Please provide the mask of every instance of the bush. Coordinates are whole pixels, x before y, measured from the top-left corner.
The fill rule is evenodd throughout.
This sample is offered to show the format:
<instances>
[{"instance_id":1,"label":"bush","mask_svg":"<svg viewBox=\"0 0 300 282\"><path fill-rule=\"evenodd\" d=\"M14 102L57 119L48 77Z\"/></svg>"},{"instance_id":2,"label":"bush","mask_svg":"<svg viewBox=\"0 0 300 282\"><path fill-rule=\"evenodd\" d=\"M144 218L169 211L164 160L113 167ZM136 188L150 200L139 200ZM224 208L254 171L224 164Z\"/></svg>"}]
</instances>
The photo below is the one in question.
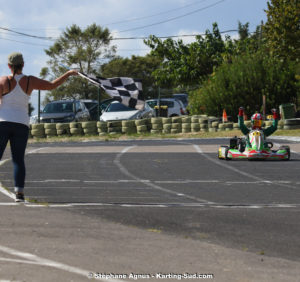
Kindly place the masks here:
<instances>
[{"instance_id":1,"label":"bush","mask_svg":"<svg viewBox=\"0 0 300 282\"><path fill-rule=\"evenodd\" d=\"M223 109L226 109L227 115L231 116L235 118L239 107L244 106L248 114L252 113L256 110L261 111L262 99L263 95L266 95L267 113L273 108L278 108L280 104L284 103L295 102L299 91L299 83L297 84L295 73L295 66L293 62L284 62L279 59L257 53L250 55L249 54L235 58L231 64L225 63L218 68L203 85L200 89L196 90L190 94L190 108L191 114L199 114L204 112L210 115L222 116Z\"/></svg>"}]
</instances>

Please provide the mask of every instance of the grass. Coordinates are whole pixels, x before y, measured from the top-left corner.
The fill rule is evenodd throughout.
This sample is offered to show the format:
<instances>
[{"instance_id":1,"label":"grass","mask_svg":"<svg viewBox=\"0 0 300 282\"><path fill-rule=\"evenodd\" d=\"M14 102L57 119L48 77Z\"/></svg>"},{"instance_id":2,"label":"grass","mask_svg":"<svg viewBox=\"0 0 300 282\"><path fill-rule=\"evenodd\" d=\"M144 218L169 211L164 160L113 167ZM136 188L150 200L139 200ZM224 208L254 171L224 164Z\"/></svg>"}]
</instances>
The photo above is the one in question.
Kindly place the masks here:
<instances>
[{"instance_id":1,"label":"grass","mask_svg":"<svg viewBox=\"0 0 300 282\"><path fill-rule=\"evenodd\" d=\"M242 134L240 130L230 130L232 131L209 132L186 133L170 134L153 134L149 133L141 134L131 134L127 135L123 134L116 134L112 135L108 134L105 136L92 135L88 136L58 136L46 138L30 138L28 143L32 143L59 142L72 142L95 141L104 141L127 140L132 139L136 140L149 139L164 139L195 138L225 138L237 136L241 136ZM271 136L293 136L300 137L300 128L295 130L278 130Z\"/></svg>"}]
</instances>

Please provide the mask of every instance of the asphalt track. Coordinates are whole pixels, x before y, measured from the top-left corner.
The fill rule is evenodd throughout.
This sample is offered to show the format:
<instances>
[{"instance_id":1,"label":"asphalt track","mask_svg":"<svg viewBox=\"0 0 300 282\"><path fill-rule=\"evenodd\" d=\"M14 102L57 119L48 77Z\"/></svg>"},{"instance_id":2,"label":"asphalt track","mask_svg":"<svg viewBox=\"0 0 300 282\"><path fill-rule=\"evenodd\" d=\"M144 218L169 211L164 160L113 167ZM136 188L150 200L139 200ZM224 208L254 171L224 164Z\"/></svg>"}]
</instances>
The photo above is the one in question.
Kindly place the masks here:
<instances>
[{"instance_id":1,"label":"asphalt track","mask_svg":"<svg viewBox=\"0 0 300 282\"><path fill-rule=\"evenodd\" d=\"M0 179L2 186L0 196L1 226L0 237L0 278L9 281L40 281L41 274L44 281L71 281L83 281L87 268L94 273L135 273L155 275L160 272L169 273L214 273L214 281L299 281L300 251L300 196L300 145L297 141L273 140L277 147L280 143L289 145L293 151L289 162L273 161L221 161L216 158L218 146L228 144L228 139L186 139L182 140L144 140L73 143L42 143L29 145L26 158L27 168L26 195L31 201L23 205L13 203L11 196L4 188L13 191L12 166L7 151L0 164ZM179 281L174 276L167 281ZM103 281L112 281L97 277L93 278ZM145 248L142 255L140 251L141 245ZM16 271L16 266L24 270Z\"/></svg>"}]
</instances>

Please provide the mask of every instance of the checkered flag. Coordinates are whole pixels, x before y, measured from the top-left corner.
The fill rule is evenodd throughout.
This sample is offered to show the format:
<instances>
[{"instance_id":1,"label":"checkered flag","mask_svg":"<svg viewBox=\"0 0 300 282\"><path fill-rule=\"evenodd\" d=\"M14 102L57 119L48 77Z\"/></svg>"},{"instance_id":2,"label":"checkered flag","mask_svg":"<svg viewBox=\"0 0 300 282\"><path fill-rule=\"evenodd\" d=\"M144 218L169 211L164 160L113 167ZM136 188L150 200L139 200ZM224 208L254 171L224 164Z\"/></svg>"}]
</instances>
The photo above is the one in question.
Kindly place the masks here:
<instances>
[{"instance_id":1,"label":"checkered flag","mask_svg":"<svg viewBox=\"0 0 300 282\"><path fill-rule=\"evenodd\" d=\"M89 81L105 90L106 93L113 98L115 98L123 104L127 106L139 110L145 109L144 108L145 103L142 90L142 85L141 80L126 77L106 78L98 77L94 78L87 75L83 73L79 72L79 75L89 80Z\"/></svg>"}]
</instances>

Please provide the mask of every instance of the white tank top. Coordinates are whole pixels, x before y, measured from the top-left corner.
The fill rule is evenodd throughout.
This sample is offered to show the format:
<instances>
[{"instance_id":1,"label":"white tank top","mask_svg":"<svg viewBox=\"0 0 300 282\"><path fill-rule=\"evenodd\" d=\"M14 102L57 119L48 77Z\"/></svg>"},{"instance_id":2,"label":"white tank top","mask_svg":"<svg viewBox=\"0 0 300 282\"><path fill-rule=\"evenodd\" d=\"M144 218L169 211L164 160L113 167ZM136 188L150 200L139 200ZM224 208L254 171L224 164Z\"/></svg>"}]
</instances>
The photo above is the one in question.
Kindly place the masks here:
<instances>
[{"instance_id":1,"label":"white tank top","mask_svg":"<svg viewBox=\"0 0 300 282\"><path fill-rule=\"evenodd\" d=\"M0 122L6 121L7 122L11 122L20 123L29 126L29 121L28 108L29 96L22 89L19 84L20 79L25 75L20 74L14 76L17 83L13 90L2 97L2 101L0 105Z\"/></svg>"}]
</instances>

